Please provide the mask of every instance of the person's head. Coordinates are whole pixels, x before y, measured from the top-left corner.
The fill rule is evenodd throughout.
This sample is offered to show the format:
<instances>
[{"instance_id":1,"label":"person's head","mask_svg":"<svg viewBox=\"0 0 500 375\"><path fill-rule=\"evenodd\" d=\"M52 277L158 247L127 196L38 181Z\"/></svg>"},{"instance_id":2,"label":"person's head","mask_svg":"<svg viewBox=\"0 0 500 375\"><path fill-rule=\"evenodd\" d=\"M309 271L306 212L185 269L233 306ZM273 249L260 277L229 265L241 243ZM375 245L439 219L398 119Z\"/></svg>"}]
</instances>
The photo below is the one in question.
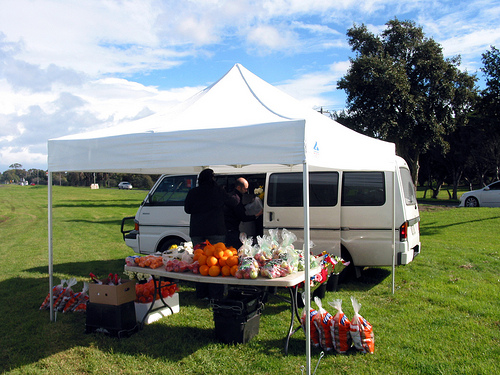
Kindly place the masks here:
<instances>
[{"instance_id":1,"label":"person's head","mask_svg":"<svg viewBox=\"0 0 500 375\"><path fill-rule=\"evenodd\" d=\"M213 184L215 180L214 173L214 172L212 169L208 168L200 172L199 176L198 177L198 185L211 184Z\"/></svg>"},{"instance_id":2,"label":"person's head","mask_svg":"<svg viewBox=\"0 0 500 375\"><path fill-rule=\"evenodd\" d=\"M239 191L239 192L243 194L247 193L249 185L248 181L242 177L241 177L237 179L235 183L235 189Z\"/></svg>"}]
</instances>

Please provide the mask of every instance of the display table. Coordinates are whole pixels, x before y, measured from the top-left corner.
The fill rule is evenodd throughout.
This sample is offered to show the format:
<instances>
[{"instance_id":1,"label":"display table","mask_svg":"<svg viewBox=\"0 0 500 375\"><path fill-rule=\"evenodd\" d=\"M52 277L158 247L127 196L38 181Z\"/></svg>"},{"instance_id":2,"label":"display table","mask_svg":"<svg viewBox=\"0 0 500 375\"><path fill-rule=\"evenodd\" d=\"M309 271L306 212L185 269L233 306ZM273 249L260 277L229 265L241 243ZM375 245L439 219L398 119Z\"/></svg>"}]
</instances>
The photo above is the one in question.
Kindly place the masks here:
<instances>
[{"instance_id":1,"label":"display table","mask_svg":"<svg viewBox=\"0 0 500 375\"><path fill-rule=\"evenodd\" d=\"M285 277L270 279L259 276L257 279L239 279L235 277L228 277L218 276L216 277L204 276L190 272L168 272L162 267L154 269L132 266L125 266L125 271L147 274L151 275L155 281L155 295L160 292L157 289L162 279L171 280L187 281L214 284L220 284L240 286L255 286L272 288L277 287L287 288L290 296L290 300L286 300L290 305L291 319L285 345L285 355L288 351L289 341L291 337L300 327L294 330L294 320L297 319L300 325L300 314L298 310L298 288L301 283L305 281L305 271L296 272ZM315 275L321 271L320 267L310 270L310 276Z\"/></svg>"}]
</instances>

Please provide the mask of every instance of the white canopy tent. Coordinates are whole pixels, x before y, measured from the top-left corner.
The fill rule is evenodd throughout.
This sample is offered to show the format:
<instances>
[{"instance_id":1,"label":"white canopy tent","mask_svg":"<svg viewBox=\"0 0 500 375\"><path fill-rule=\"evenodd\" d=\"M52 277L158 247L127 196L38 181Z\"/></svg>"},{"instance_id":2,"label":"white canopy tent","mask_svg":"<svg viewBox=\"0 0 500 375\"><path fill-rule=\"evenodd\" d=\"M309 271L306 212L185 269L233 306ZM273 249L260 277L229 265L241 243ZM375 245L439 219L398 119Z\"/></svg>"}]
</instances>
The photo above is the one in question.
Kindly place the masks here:
<instances>
[{"instance_id":1,"label":"white canopy tent","mask_svg":"<svg viewBox=\"0 0 500 375\"><path fill-rule=\"evenodd\" d=\"M52 278L52 173L75 171L157 174L164 173L197 173L208 166L219 172L237 171L276 170L298 168L303 171L304 201L304 236L306 265L309 263L309 193L308 171L310 166L332 168L395 171L395 144L380 141L357 133L304 106L299 102L261 79L237 63L221 79L178 106L159 114L89 133L66 136L48 141L49 198L49 259L50 291L53 285ZM306 340L307 367L310 372L310 341ZM306 310L309 306L309 283L306 283ZM306 338L311 334L307 325ZM310 270L306 267L306 281Z\"/></svg>"}]
</instances>

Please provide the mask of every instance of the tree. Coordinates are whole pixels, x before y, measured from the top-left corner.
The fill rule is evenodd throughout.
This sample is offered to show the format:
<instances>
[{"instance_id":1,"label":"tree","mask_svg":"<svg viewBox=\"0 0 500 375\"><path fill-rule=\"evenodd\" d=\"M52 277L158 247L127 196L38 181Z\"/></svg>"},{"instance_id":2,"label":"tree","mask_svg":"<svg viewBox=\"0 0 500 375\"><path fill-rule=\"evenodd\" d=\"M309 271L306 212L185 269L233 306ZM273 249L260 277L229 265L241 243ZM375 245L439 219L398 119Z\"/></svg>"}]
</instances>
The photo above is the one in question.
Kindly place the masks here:
<instances>
[{"instance_id":1,"label":"tree","mask_svg":"<svg viewBox=\"0 0 500 375\"><path fill-rule=\"evenodd\" d=\"M365 25L355 26L347 31L349 45L356 54L355 58L350 59L351 65L347 74L338 81L338 88L347 92L347 101L348 115L353 129L368 135L396 143L396 152L409 163L414 181L418 182L419 161L421 153L426 152L431 146L436 147L445 153L450 149L445 136L458 127L467 122L467 114L473 104L476 77L459 71L460 58L456 57L451 59L444 59L441 48L434 40L426 38L421 27L417 27L412 21L400 21L396 19L388 21L386 29L379 37L368 31Z\"/></svg>"},{"instance_id":2,"label":"tree","mask_svg":"<svg viewBox=\"0 0 500 375\"><path fill-rule=\"evenodd\" d=\"M486 88L482 93L482 97L478 107L477 114L481 120L485 135L482 149L486 152L485 157L491 161L491 167L493 171L494 178L498 180L500 177L500 51L492 45L491 49L482 55L483 68L481 69L486 76Z\"/></svg>"}]
</instances>

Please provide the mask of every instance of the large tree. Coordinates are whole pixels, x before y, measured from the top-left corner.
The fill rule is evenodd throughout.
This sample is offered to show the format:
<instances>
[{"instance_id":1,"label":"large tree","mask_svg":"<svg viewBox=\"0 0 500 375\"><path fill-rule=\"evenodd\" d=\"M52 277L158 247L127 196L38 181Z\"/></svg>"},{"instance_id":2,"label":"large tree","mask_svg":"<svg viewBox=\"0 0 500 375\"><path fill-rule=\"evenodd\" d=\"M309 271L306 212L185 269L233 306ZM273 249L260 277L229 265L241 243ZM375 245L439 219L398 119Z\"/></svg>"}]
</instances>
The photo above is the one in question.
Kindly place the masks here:
<instances>
[{"instance_id":1,"label":"large tree","mask_svg":"<svg viewBox=\"0 0 500 375\"><path fill-rule=\"evenodd\" d=\"M466 114L470 110L476 78L458 69L460 58L445 59L440 46L432 39L426 38L421 27L417 27L412 21L401 21L394 19L386 24L387 28L378 37L369 31L365 25L355 26L347 31L348 42L357 56L350 59L351 65L347 74L338 81L338 87L347 93L347 111L351 125L357 131L395 143L398 155L406 159L410 166L413 178L417 183L420 155L432 146L447 152L448 146L446 135L468 120Z\"/></svg>"}]
</instances>

